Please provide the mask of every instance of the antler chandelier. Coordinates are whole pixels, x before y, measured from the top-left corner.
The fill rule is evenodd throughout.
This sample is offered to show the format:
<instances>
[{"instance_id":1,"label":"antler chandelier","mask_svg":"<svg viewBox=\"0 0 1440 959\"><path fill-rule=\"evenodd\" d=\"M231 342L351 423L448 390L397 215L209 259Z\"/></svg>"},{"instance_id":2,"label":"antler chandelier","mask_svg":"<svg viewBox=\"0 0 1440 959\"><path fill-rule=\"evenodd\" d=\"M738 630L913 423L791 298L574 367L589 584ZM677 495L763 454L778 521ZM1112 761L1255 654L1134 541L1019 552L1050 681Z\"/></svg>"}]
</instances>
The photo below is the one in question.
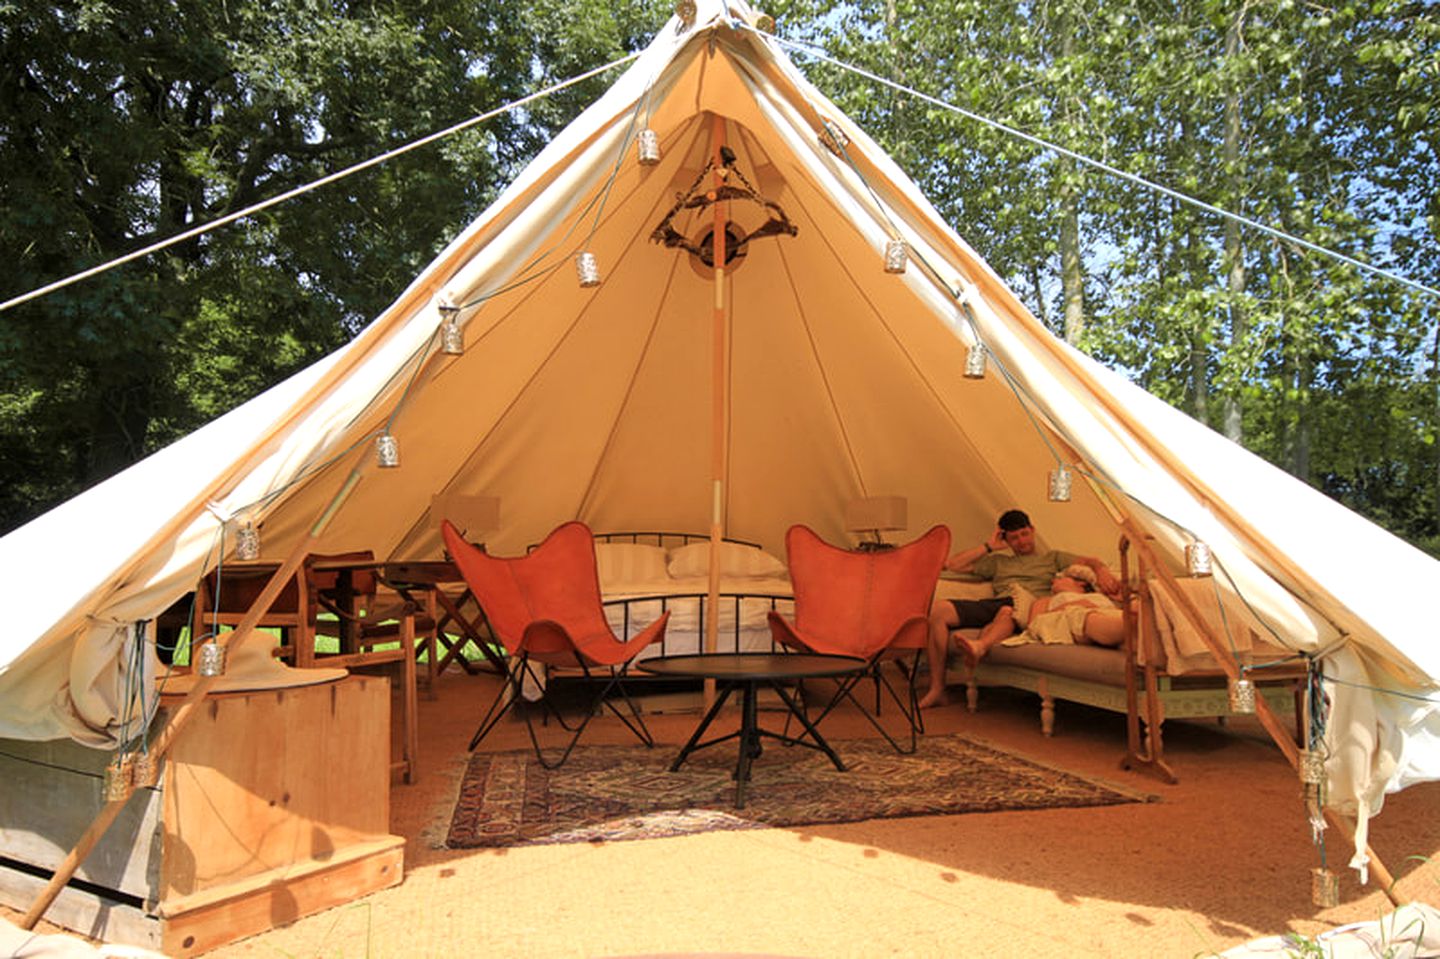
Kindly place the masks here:
<instances>
[{"instance_id":1,"label":"antler chandelier","mask_svg":"<svg viewBox=\"0 0 1440 959\"><path fill-rule=\"evenodd\" d=\"M701 185L715 169L714 159L708 162L686 192L676 194L676 202L652 232L651 240L667 247L684 249L708 268L714 266L713 228L704 231L693 241L676 230L672 221L683 210L699 210L718 202L738 200L751 202L766 214L766 220L754 229L747 231L733 220L727 220L725 227L725 261L726 265L745 255L752 240L781 235L796 236L798 231L780 206L761 195L735 164L737 155L729 147L721 146L720 151L721 167L719 173L722 183L713 189L701 191Z\"/></svg>"}]
</instances>

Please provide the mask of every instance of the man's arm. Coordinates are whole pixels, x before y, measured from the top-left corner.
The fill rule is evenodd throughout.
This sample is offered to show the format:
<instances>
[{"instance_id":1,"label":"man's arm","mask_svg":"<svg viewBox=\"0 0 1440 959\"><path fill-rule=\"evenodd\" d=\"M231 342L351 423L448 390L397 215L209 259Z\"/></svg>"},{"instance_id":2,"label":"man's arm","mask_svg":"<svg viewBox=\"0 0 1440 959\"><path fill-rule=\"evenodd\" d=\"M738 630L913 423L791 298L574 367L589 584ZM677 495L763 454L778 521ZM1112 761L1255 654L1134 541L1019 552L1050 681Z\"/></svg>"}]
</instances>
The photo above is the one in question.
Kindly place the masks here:
<instances>
[{"instance_id":1,"label":"man's arm","mask_svg":"<svg viewBox=\"0 0 1440 959\"><path fill-rule=\"evenodd\" d=\"M956 553L947 560L944 567L947 571L958 573L967 573L971 572L976 562L997 549L1005 548L1006 544L1003 537L1003 532L997 528L988 541L978 546Z\"/></svg>"},{"instance_id":2,"label":"man's arm","mask_svg":"<svg viewBox=\"0 0 1440 959\"><path fill-rule=\"evenodd\" d=\"M1121 593L1121 585L1119 580L1108 567L1099 558L1082 556L1078 558L1079 562L1093 570L1096 575L1097 585L1101 592L1112 598L1118 598Z\"/></svg>"}]
</instances>

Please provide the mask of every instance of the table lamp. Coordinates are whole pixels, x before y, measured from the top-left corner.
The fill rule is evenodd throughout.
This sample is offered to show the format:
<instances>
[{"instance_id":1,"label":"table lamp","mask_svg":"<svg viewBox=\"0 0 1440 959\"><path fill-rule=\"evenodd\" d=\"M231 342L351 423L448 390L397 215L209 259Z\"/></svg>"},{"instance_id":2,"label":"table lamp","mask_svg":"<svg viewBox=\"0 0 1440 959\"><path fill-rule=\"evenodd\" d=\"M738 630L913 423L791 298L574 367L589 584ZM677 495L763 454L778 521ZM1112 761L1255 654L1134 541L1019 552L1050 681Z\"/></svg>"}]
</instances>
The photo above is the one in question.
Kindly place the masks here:
<instances>
[{"instance_id":1,"label":"table lamp","mask_svg":"<svg viewBox=\"0 0 1440 959\"><path fill-rule=\"evenodd\" d=\"M902 496L879 496L853 500L847 504L845 515L846 529L851 532L870 534L870 539L862 540L856 547L862 551L873 551L893 548L893 544L886 543L881 534L886 531L898 531L907 529L907 499Z\"/></svg>"},{"instance_id":2,"label":"table lamp","mask_svg":"<svg viewBox=\"0 0 1440 959\"><path fill-rule=\"evenodd\" d=\"M485 535L500 528L500 498L495 496L452 493L440 493L433 495L430 508L432 526L438 528L442 520L448 519L461 533L465 539L483 550Z\"/></svg>"}]
</instances>

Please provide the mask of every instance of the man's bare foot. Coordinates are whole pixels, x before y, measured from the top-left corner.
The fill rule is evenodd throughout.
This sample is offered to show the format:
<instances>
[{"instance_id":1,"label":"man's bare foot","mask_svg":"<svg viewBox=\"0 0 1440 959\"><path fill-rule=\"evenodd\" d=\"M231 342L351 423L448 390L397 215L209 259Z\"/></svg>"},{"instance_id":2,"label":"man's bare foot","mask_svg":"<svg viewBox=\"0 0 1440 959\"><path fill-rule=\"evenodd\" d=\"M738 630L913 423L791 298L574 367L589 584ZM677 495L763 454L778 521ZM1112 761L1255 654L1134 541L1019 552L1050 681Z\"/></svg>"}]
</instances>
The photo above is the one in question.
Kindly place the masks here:
<instances>
[{"instance_id":1,"label":"man's bare foot","mask_svg":"<svg viewBox=\"0 0 1440 959\"><path fill-rule=\"evenodd\" d=\"M961 653L966 666L973 670L978 664L985 651L978 640L955 634L954 640Z\"/></svg>"},{"instance_id":2,"label":"man's bare foot","mask_svg":"<svg viewBox=\"0 0 1440 959\"><path fill-rule=\"evenodd\" d=\"M947 705L950 701L947 693L943 686L941 688L927 692L925 696L918 701L918 705L921 709Z\"/></svg>"}]
</instances>

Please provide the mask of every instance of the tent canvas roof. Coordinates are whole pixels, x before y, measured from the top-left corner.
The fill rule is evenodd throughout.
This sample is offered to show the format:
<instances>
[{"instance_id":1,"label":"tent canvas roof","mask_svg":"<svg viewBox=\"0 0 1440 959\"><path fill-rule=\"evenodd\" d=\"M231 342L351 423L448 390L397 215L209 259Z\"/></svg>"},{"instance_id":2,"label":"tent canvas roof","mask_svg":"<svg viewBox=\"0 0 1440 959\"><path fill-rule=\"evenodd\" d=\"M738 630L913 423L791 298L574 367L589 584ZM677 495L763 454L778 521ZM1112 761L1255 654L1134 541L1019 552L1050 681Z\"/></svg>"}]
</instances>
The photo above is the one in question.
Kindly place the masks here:
<instances>
[{"instance_id":1,"label":"tent canvas roof","mask_svg":"<svg viewBox=\"0 0 1440 959\"><path fill-rule=\"evenodd\" d=\"M747 181L785 211L797 234L752 240L724 280L724 524L726 533L780 549L785 528L798 521L842 541L844 504L860 495L905 495L912 531L945 522L960 544L984 540L1003 508L1027 508L1044 543L1113 557L1123 516L1155 536L1155 547L1179 567L1185 542L1207 541L1223 571L1218 588L1238 593L1288 647L1324 655L1336 698L1334 797L1377 810L1383 791L1440 775L1436 688L1440 653L1419 605L1394 600L1426 595L1440 579L1440 564L1166 405L1051 336L880 148L803 78L738 0L707 0L690 26L672 20L614 86L553 141L523 174L348 346L213 423L0 540L0 566L15 607L0 652L0 735L45 739L65 735L102 747L121 734L130 624L162 611L234 545L221 520L255 519L269 559L288 555L354 475L359 478L316 547L327 553L363 547L393 559L438 556L439 533L427 510L437 491L500 496L504 525L488 539L496 552L519 550L562 521L578 517L596 528L708 530L715 493L710 476L713 274L688 253L653 242L650 235L724 142ZM464 355L438 351L441 297L463 304ZM1071 503L1047 502L1045 477L1061 461L1079 473ZM664 156L656 167L635 163L633 137L646 124L660 135ZM372 438L387 426L400 443L400 469L375 469ZM911 266L902 276L884 272L881 250L892 235L907 241ZM993 357L988 377L964 378L965 349L979 337ZM571 260L582 249L595 254L604 282L582 289ZM712 207L678 212L673 225L688 238L703 236ZM751 231L766 215L756 204L731 200L726 213ZM827 121L850 140L838 154L821 143ZM1377 695L1374 686L1432 699Z\"/></svg>"}]
</instances>

